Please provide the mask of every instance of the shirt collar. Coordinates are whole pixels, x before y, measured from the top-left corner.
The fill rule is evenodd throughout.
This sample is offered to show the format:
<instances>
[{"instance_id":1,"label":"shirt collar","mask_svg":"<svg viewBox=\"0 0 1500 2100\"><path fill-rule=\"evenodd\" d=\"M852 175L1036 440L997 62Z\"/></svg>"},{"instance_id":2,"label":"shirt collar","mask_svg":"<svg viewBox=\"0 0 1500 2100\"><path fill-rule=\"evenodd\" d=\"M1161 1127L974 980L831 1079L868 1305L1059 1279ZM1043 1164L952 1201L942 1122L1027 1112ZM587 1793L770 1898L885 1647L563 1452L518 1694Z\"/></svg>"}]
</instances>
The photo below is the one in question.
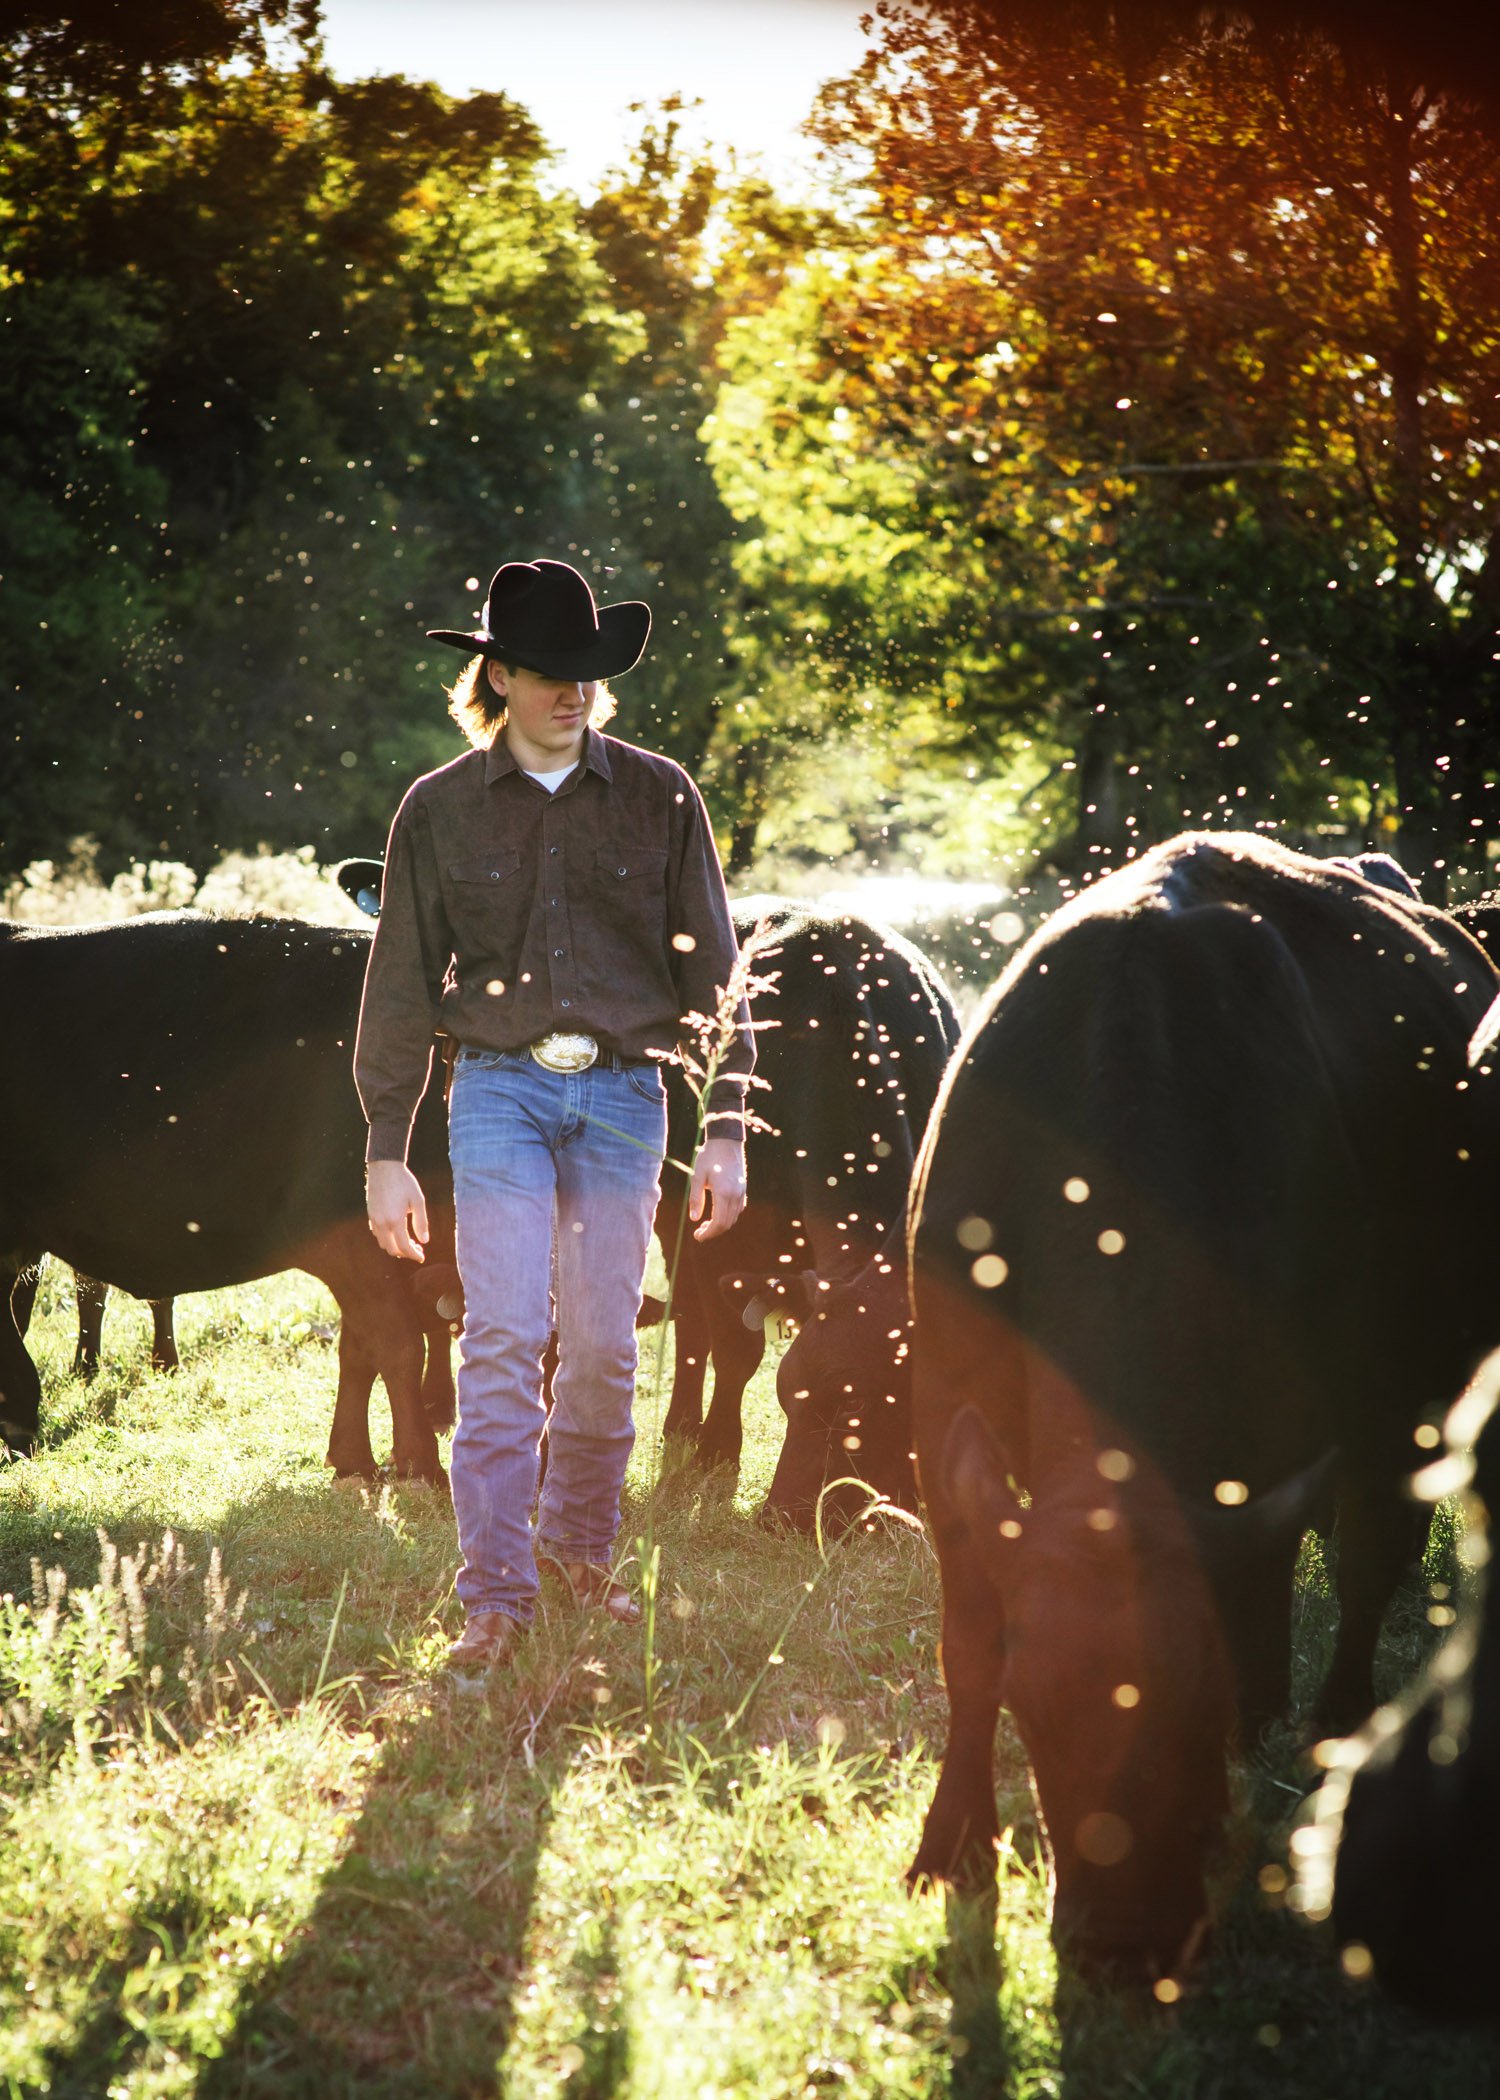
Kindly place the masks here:
<instances>
[{"instance_id":1,"label":"shirt collar","mask_svg":"<svg viewBox=\"0 0 1500 2100\"><path fill-rule=\"evenodd\" d=\"M583 767L594 772L607 782L612 782L612 769L607 748L607 739L590 725L585 732L582 760ZM495 736L486 753L484 776L486 786L505 775L521 770L502 733Z\"/></svg>"}]
</instances>

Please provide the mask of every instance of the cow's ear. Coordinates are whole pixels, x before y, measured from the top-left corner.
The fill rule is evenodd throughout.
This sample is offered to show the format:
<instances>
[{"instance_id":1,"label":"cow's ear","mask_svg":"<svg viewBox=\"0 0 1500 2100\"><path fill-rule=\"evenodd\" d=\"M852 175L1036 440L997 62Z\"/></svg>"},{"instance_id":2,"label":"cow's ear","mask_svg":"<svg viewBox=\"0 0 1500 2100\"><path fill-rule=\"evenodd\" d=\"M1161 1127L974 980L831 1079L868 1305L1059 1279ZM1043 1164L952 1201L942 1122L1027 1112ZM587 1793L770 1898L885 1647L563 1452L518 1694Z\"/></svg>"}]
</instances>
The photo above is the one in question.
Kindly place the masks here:
<instances>
[{"instance_id":1,"label":"cow's ear","mask_svg":"<svg viewBox=\"0 0 1500 2100\"><path fill-rule=\"evenodd\" d=\"M778 1310L778 1298L775 1288L776 1279L761 1274L741 1272L728 1272L719 1277L719 1290L726 1303L738 1310L743 1324L751 1331L762 1332L766 1320Z\"/></svg>"},{"instance_id":2,"label":"cow's ear","mask_svg":"<svg viewBox=\"0 0 1500 2100\"><path fill-rule=\"evenodd\" d=\"M816 1271L809 1268L776 1277L778 1304L781 1310L800 1324L806 1322L812 1315L817 1302L820 1288Z\"/></svg>"},{"instance_id":3,"label":"cow's ear","mask_svg":"<svg viewBox=\"0 0 1500 2100\"><path fill-rule=\"evenodd\" d=\"M1009 1482L1003 1451L979 1411L968 1405L953 1419L944 1445L941 1466L943 1494L977 1543L987 1548L993 1543L1012 1543L1022 1536L1025 1512Z\"/></svg>"},{"instance_id":4,"label":"cow's ear","mask_svg":"<svg viewBox=\"0 0 1500 2100\"><path fill-rule=\"evenodd\" d=\"M1304 1532L1313 1525L1326 1532L1331 1527L1339 1452L1335 1447L1316 1462L1243 1505L1192 1509L1189 1520L1206 1563L1223 1571L1293 1555Z\"/></svg>"},{"instance_id":5,"label":"cow's ear","mask_svg":"<svg viewBox=\"0 0 1500 2100\"><path fill-rule=\"evenodd\" d=\"M733 1272L719 1277L720 1291L728 1303L738 1308L743 1324L752 1331L762 1331L768 1318L782 1314L800 1323L809 1317L817 1278L811 1270L792 1275Z\"/></svg>"},{"instance_id":6,"label":"cow's ear","mask_svg":"<svg viewBox=\"0 0 1500 2100\"><path fill-rule=\"evenodd\" d=\"M380 913L384 862L371 859L351 859L338 864L334 871L336 881L343 892L367 916L378 917Z\"/></svg>"},{"instance_id":7,"label":"cow's ear","mask_svg":"<svg viewBox=\"0 0 1500 2100\"><path fill-rule=\"evenodd\" d=\"M430 1318L451 1322L462 1319L465 1307L461 1278L456 1265L430 1261L413 1268L405 1280L421 1312Z\"/></svg>"}]
</instances>

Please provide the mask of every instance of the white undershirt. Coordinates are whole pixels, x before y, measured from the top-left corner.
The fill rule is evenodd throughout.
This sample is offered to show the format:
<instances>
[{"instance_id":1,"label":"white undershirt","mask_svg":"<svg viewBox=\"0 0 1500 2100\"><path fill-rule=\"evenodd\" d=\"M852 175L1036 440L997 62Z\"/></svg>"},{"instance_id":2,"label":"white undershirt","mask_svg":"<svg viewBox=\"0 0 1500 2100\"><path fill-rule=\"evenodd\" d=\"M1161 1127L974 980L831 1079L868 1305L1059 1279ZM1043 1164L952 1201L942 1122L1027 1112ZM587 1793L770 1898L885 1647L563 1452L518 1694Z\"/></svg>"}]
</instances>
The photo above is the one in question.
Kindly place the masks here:
<instances>
[{"instance_id":1,"label":"white undershirt","mask_svg":"<svg viewBox=\"0 0 1500 2100\"><path fill-rule=\"evenodd\" d=\"M576 766L576 761L557 769L541 772L523 768L527 775L545 788L549 794L554 794L563 781L572 774Z\"/></svg>"}]
</instances>

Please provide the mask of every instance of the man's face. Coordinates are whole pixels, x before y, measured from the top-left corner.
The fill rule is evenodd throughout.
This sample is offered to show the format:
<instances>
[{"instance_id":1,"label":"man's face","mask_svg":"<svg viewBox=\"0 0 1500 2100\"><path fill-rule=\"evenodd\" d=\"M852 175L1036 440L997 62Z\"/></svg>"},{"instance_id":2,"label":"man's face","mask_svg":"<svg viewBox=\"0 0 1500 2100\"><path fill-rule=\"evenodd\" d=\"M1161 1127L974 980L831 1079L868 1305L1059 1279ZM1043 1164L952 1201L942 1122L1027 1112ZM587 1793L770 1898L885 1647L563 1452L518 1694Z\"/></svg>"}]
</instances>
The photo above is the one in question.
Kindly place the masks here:
<instances>
[{"instance_id":1,"label":"man's face","mask_svg":"<svg viewBox=\"0 0 1500 2100\"><path fill-rule=\"evenodd\" d=\"M492 687L505 700L510 724L524 741L540 751L556 754L560 760L576 751L590 716L597 691L597 683L548 678L527 668L509 668L491 659L487 669Z\"/></svg>"}]
</instances>

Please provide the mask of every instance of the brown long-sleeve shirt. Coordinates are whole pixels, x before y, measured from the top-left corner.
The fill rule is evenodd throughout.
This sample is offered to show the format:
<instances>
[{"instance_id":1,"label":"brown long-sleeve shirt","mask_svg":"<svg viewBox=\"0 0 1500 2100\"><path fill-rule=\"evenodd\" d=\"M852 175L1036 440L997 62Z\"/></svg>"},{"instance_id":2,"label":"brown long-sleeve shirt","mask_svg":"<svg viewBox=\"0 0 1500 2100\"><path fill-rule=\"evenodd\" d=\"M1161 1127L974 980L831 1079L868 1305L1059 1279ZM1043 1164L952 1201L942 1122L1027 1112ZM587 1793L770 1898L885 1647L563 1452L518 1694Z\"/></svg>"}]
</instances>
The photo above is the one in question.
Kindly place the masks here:
<instances>
[{"instance_id":1,"label":"brown long-sleeve shirt","mask_svg":"<svg viewBox=\"0 0 1500 2100\"><path fill-rule=\"evenodd\" d=\"M554 794L526 775L501 738L415 781L396 814L387 848L380 917L368 964L355 1053L355 1077L369 1126L369 1160L404 1159L413 1115L426 1083L436 1029L478 1049L517 1050L553 1030L585 1031L623 1057L668 1053L689 1034L687 1013L714 1014L738 954L720 865L702 799L688 775L673 762L589 728L580 764ZM738 1135L755 1052L744 1001L708 1100L711 1134Z\"/></svg>"}]
</instances>

